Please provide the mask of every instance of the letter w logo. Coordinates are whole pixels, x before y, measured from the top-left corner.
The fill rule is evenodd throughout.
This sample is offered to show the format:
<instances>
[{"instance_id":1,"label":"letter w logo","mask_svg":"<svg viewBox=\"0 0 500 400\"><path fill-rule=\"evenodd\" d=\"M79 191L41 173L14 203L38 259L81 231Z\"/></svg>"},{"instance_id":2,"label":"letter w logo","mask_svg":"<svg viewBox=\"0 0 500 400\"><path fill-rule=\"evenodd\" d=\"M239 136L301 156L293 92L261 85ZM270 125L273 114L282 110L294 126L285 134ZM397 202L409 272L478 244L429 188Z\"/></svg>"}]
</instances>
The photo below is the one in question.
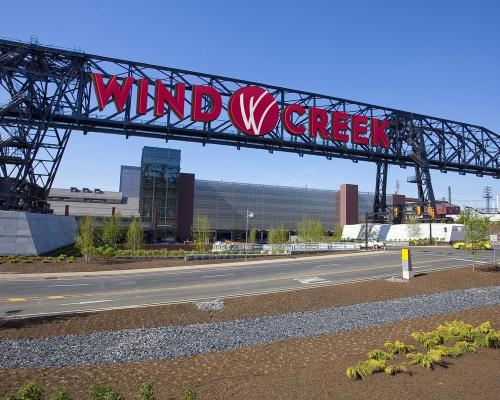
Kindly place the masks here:
<instances>
[{"instance_id":1,"label":"letter w logo","mask_svg":"<svg viewBox=\"0 0 500 400\"><path fill-rule=\"evenodd\" d=\"M266 116L271 108L277 101L273 98L272 102L270 102L260 117L258 124L256 124L255 115L255 111L257 107L261 101L268 93L264 91L258 98L254 103L255 97L251 95L249 102L249 112L248 117L245 108L244 93L241 94L240 99L240 104L242 115L243 121L247 130L252 129L256 135L260 135L261 130L263 122Z\"/></svg>"}]
</instances>

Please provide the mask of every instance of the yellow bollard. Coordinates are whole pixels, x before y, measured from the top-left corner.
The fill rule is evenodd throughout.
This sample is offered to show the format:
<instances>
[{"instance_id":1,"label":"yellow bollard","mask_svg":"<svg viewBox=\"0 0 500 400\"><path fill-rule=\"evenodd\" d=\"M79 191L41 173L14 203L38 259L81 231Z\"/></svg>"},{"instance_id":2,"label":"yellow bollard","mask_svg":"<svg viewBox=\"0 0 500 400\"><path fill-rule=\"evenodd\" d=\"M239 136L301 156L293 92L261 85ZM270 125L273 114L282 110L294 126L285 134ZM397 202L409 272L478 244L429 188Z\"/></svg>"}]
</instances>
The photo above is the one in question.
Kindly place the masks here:
<instances>
[{"instance_id":1,"label":"yellow bollard","mask_svg":"<svg viewBox=\"0 0 500 400\"><path fill-rule=\"evenodd\" d=\"M413 273L411 259L410 249L408 248L402 248L402 254L401 252L402 258L402 265L403 279L407 279L408 281L412 276L413 278Z\"/></svg>"}]
</instances>

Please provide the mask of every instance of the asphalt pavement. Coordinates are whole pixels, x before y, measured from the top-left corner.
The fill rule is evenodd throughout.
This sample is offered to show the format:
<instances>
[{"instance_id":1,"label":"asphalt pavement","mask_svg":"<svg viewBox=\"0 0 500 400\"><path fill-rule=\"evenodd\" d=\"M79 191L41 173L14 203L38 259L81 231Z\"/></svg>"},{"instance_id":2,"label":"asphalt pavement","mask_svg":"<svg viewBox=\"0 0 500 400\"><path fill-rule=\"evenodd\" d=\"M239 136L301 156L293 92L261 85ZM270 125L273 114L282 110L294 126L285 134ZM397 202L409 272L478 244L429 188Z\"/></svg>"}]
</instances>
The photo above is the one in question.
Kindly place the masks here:
<instances>
[{"instance_id":1,"label":"asphalt pavement","mask_svg":"<svg viewBox=\"0 0 500 400\"><path fill-rule=\"evenodd\" d=\"M132 273L67 276L58 277L50 274L43 277L31 277L20 275L12 279L0 279L0 318L5 318L68 313L204 300L289 290L401 275L401 252L392 250L353 254L256 262L236 265L226 264L215 267L211 265L172 270L144 270ZM471 254L449 247L412 248L412 260L415 273L471 265ZM479 263L490 263L493 259L493 251L485 251L480 256Z\"/></svg>"}]
</instances>

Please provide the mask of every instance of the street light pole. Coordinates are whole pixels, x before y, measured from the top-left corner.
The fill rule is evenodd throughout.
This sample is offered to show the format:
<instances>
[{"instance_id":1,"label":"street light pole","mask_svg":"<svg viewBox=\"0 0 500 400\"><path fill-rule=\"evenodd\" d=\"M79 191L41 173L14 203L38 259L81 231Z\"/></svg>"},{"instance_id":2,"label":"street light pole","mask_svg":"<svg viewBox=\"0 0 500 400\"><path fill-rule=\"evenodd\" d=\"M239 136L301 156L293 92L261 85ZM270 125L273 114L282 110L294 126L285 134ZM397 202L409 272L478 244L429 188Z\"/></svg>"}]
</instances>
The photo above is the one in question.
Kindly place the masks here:
<instances>
[{"instance_id":1,"label":"street light pole","mask_svg":"<svg viewBox=\"0 0 500 400\"><path fill-rule=\"evenodd\" d=\"M245 241L245 260L247 260L248 248L248 234L249 218L253 218L254 214L255 213L248 211L250 210L246 210L246 222Z\"/></svg>"},{"instance_id":2,"label":"street light pole","mask_svg":"<svg viewBox=\"0 0 500 400\"><path fill-rule=\"evenodd\" d=\"M368 251L368 218L368 213L365 213L365 251Z\"/></svg>"}]
</instances>

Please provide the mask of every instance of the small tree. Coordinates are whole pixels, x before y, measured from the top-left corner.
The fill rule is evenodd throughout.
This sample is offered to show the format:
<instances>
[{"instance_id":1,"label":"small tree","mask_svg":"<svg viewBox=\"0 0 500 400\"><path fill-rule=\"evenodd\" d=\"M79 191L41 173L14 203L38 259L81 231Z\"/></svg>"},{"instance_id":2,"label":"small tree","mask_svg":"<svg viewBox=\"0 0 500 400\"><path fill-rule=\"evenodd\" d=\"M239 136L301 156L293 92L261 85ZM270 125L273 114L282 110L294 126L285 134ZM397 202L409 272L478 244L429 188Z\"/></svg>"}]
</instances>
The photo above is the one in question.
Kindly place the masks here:
<instances>
[{"instance_id":1,"label":"small tree","mask_svg":"<svg viewBox=\"0 0 500 400\"><path fill-rule=\"evenodd\" d=\"M411 214L409 214L405 222L407 234L409 239L412 240L418 239L420 237L421 231L420 223L419 222L415 215Z\"/></svg>"},{"instance_id":2,"label":"small tree","mask_svg":"<svg viewBox=\"0 0 500 400\"><path fill-rule=\"evenodd\" d=\"M106 219L103 226L102 233L102 239L105 244L112 247L115 247L117 243L121 240L123 234L121 224L121 214L117 213L111 217Z\"/></svg>"},{"instance_id":3,"label":"small tree","mask_svg":"<svg viewBox=\"0 0 500 400\"><path fill-rule=\"evenodd\" d=\"M143 228L142 223L139 218L134 217L131 221L128 228L127 235L127 247L132 250L135 251L141 248L144 240L144 232Z\"/></svg>"},{"instance_id":4,"label":"small tree","mask_svg":"<svg viewBox=\"0 0 500 400\"><path fill-rule=\"evenodd\" d=\"M484 248L490 222L488 217L482 217L470 210L467 210L461 213L460 218L463 222L465 231L465 250L472 252L473 262L473 270L475 270L476 260L476 255L481 252Z\"/></svg>"},{"instance_id":5,"label":"small tree","mask_svg":"<svg viewBox=\"0 0 500 400\"><path fill-rule=\"evenodd\" d=\"M332 232L332 240L335 241L340 241L342 237L343 230L341 226L339 225L335 225Z\"/></svg>"},{"instance_id":6,"label":"small tree","mask_svg":"<svg viewBox=\"0 0 500 400\"><path fill-rule=\"evenodd\" d=\"M205 251L206 247L210 243L211 231L209 221L207 216L199 214L201 215L197 215L192 226L191 233L194 244L197 251Z\"/></svg>"},{"instance_id":7,"label":"small tree","mask_svg":"<svg viewBox=\"0 0 500 400\"><path fill-rule=\"evenodd\" d=\"M256 239L257 235L256 229L251 229L249 233L248 240L249 243L256 243Z\"/></svg>"},{"instance_id":8,"label":"small tree","mask_svg":"<svg viewBox=\"0 0 500 400\"><path fill-rule=\"evenodd\" d=\"M95 240L94 236L95 228L94 218L90 216L86 216L80 220L79 227L77 235L75 239L76 245L84 257L86 263L88 262L93 249Z\"/></svg>"},{"instance_id":9,"label":"small tree","mask_svg":"<svg viewBox=\"0 0 500 400\"><path fill-rule=\"evenodd\" d=\"M327 235L323 226L319 220L308 219L306 218L299 222L298 227L298 234L300 241L305 242L317 242Z\"/></svg>"},{"instance_id":10,"label":"small tree","mask_svg":"<svg viewBox=\"0 0 500 400\"><path fill-rule=\"evenodd\" d=\"M276 228L271 228L268 233L268 243L273 244L281 244L285 243L288 239L288 232L285 227L282 225L280 227Z\"/></svg>"}]
</instances>

